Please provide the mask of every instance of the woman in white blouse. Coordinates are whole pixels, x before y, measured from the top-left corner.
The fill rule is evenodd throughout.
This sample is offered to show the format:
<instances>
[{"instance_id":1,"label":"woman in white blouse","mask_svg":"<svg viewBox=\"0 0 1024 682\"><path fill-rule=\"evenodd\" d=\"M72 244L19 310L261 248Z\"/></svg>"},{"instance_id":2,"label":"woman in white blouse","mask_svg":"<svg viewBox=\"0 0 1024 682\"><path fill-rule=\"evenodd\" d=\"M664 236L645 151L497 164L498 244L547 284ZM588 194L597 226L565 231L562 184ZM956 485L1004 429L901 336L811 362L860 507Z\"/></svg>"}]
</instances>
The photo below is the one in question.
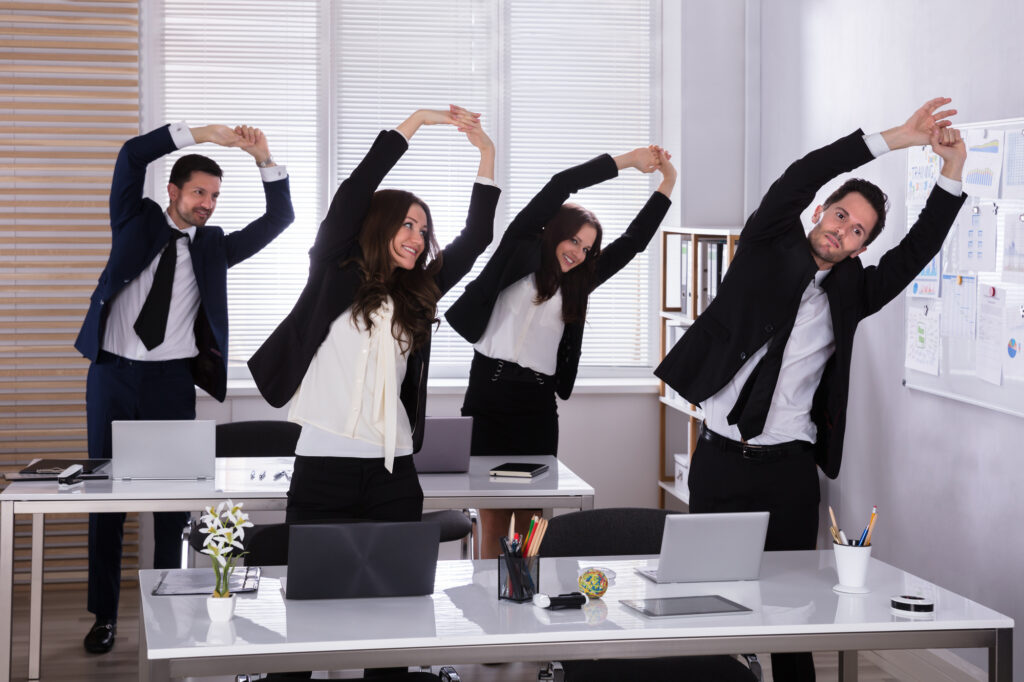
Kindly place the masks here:
<instances>
[{"instance_id":1,"label":"woman in white blouse","mask_svg":"<svg viewBox=\"0 0 1024 682\"><path fill-rule=\"evenodd\" d=\"M494 146L479 124L479 115L454 106L448 111L419 110L394 130L382 131L361 163L339 187L310 252L309 280L292 311L248 362L255 380L268 402L278 407L291 400L289 419L302 425L287 506L287 521L366 519L389 521L420 520L423 497L411 457L422 441L431 329L437 320L437 301L464 276L492 239L494 213L500 190L493 184ZM410 192L376 188L408 147L408 141L421 125L455 125L480 152L479 176L474 186L465 228L456 239L439 252L428 206Z\"/></svg>"},{"instance_id":2,"label":"woman in white blouse","mask_svg":"<svg viewBox=\"0 0 1024 682\"><path fill-rule=\"evenodd\" d=\"M473 417L472 452L476 455L518 455L558 454L558 417L555 395L567 400L571 394L579 362L588 299L591 292L624 267L647 246L668 209L676 175L667 152L652 144L615 157L606 154L556 174L513 220L485 268L445 314L452 327L474 345L475 351L462 413ZM659 169L663 180L625 232L605 248L601 246L602 229L597 217L585 208L565 201L572 193L616 176L619 170L631 167L647 174ZM496 539L509 526L508 512L489 511L482 516L484 531L482 548L486 555L496 551ZM528 524L527 513L517 514L519 524Z\"/></svg>"}]
</instances>

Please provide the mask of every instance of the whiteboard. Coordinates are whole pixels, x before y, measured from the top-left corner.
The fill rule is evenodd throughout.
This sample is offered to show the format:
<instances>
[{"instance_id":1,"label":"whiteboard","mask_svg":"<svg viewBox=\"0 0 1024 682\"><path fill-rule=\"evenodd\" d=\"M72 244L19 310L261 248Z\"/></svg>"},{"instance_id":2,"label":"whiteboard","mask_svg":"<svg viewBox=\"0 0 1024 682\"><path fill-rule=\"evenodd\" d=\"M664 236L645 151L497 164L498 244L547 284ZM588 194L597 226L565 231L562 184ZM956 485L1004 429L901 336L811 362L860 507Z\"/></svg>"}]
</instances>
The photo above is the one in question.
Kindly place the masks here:
<instances>
[{"instance_id":1,"label":"whiteboard","mask_svg":"<svg viewBox=\"0 0 1024 682\"><path fill-rule=\"evenodd\" d=\"M964 176L968 199L936 260L907 288L904 304L904 386L1024 418L1024 243L1024 118L956 126L968 134L969 157ZM908 229L916 221L937 168L926 148L913 148L908 155L906 204Z\"/></svg>"}]
</instances>

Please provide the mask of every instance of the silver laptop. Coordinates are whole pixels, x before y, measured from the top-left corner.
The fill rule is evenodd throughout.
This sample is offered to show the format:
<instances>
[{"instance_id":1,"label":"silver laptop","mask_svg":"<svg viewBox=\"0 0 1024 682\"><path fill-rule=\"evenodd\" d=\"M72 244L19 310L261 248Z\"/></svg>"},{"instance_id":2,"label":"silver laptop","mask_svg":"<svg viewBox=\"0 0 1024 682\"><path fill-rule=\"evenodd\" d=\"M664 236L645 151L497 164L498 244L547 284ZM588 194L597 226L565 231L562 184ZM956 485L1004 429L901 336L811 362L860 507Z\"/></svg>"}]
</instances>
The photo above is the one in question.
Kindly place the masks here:
<instances>
[{"instance_id":1,"label":"silver laptop","mask_svg":"<svg viewBox=\"0 0 1024 682\"><path fill-rule=\"evenodd\" d=\"M758 578L769 518L769 512L674 514L666 517L659 560L656 568L637 568L638 573L658 583L731 581L736 580L754 580Z\"/></svg>"},{"instance_id":2,"label":"silver laptop","mask_svg":"<svg viewBox=\"0 0 1024 682\"><path fill-rule=\"evenodd\" d=\"M417 473L463 473L469 470L472 429L472 417L426 417L421 450L412 456Z\"/></svg>"},{"instance_id":3,"label":"silver laptop","mask_svg":"<svg viewBox=\"0 0 1024 682\"><path fill-rule=\"evenodd\" d=\"M114 479L194 480L201 479L213 479L215 475L215 455L216 441L215 420L161 420L153 421L112 421L112 457L111 472Z\"/></svg>"}]
</instances>

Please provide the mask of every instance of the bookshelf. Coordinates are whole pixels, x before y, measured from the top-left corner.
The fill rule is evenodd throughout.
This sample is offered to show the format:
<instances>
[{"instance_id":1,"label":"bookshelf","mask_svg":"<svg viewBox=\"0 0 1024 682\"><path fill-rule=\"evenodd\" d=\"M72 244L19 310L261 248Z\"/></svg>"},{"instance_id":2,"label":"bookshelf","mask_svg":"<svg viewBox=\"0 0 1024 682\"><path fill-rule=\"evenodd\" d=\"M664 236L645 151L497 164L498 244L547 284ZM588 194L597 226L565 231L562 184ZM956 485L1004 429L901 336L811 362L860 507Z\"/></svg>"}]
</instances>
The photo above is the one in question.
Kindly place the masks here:
<instances>
[{"instance_id":1,"label":"bookshelf","mask_svg":"<svg viewBox=\"0 0 1024 682\"><path fill-rule=\"evenodd\" d=\"M707 227L699 228L663 227L661 235L660 350L659 359L663 358L715 296L734 253L739 239L740 227ZM698 427L703 417L699 407L690 404L662 382L660 389L660 479L658 483L660 506L664 508L670 498L685 506L688 500L684 474L695 446ZM681 455L681 462L677 465L676 454Z\"/></svg>"}]
</instances>

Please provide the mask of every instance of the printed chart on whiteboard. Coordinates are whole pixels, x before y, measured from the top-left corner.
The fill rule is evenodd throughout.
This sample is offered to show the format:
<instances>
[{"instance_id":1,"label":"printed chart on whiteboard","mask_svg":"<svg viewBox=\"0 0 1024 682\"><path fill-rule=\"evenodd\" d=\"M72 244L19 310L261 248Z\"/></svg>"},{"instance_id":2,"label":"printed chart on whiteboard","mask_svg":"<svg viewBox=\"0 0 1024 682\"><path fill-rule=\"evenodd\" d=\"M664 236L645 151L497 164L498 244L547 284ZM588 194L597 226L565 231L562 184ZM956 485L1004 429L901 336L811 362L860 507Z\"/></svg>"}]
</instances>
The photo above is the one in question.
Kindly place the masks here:
<instances>
[{"instance_id":1,"label":"printed chart on whiteboard","mask_svg":"<svg viewBox=\"0 0 1024 682\"><path fill-rule=\"evenodd\" d=\"M960 126L966 136L968 155L963 177L963 190L969 197L949 233L942 250L907 288L905 306L905 386L1024 417L1024 118ZM907 227L914 223L936 181L942 162L927 146L909 150L907 172Z\"/></svg>"}]
</instances>

